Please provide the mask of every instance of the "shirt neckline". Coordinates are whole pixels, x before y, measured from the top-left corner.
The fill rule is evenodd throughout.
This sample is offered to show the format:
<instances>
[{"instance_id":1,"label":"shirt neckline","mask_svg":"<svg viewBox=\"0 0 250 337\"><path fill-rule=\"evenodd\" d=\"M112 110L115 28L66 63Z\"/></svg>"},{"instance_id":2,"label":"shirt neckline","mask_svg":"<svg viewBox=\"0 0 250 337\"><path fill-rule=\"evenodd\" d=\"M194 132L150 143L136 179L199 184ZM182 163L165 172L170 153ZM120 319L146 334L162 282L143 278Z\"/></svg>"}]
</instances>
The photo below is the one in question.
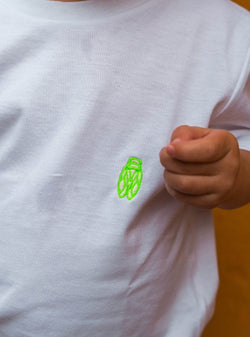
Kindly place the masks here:
<instances>
[{"instance_id":1,"label":"shirt neckline","mask_svg":"<svg viewBox=\"0 0 250 337\"><path fill-rule=\"evenodd\" d=\"M9 1L1 0L3 6L9 7L12 11L16 11L20 14L22 14L39 19L44 19L50 21L81 24L88 24L96 22L103 22L107 21L110 22L116 18L144 8L150 7L156 0L90 0L71 2L66 2L47 0L13 0Z\"/></svg>"}]
</instances>

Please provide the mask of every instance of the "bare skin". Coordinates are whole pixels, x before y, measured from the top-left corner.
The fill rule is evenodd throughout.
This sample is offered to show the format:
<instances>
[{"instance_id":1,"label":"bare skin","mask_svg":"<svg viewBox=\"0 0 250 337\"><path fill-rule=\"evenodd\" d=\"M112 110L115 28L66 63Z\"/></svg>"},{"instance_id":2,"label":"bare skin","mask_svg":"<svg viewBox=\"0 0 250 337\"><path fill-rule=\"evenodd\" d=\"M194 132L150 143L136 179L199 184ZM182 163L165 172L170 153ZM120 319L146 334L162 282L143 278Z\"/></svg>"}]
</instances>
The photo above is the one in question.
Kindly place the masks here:
<instances>
[{"instance_id":1,"label":"bare skin","mask_svg":"<svg viewBox=\"0 0 250 337\"><path fill-rule=\"evenodd\" d=\"M185 125L177 128L173 131L170 144L160 150L160 162L165 167L164 174L165 186L170 195L183 202L200 208L211 209L217 207L227 209L231 209L240 207L250 202L250 151L243 150L239 148L237 140L231 133L224 130L213 130L205 128L195 127ZM73 2L87 0L52 0L50 1Z\"/></svg>"},{"instance_id":2,"label":"bare skin","mask_svg":"<svg viewBox=\"0 0 250 337\"><path fill-rule=\"evenodd\" d=\"M184 125L175 129L172 135L170 143L167 147L162 148L160 152L160 160L165 169L164 174L165 186L170 195L180 201L200 208L211 209L217 207L225 209L232 209L240 207L250 202L250 152L239 148L238 142L232 133L224 130L216 130L198 127Z\"/></svg>"}]
</instances>

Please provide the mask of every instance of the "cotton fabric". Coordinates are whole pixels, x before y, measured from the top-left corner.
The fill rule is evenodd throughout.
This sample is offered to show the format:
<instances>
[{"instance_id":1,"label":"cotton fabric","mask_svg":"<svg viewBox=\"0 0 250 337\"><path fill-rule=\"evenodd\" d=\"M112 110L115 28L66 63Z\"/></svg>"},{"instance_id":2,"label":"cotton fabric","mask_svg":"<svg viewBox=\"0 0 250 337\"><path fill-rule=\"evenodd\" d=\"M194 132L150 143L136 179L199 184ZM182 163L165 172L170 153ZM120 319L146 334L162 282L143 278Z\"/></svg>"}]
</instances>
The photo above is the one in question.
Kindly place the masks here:
<instances>
[{"instance_id":1,"label":"cotton fabric","mask_svg":"<svg viewBox=\"0 0 250 337\"><path fill-rule=\"evenodd\" d=\"M44 0L0 0L0 265L0 337L7 337L198 337L213 313L218 283L215 238L211 211L183 204L170 196L164 187L163 170L158 157L161 148L167 145L174 129L183 124L203 127L224 128L235 134L241 148L250 150L250 80L250 21L249 12L229 1L219 0L104 0L92 0L74 3L63 3ZM143 176L140 189L132 200L118 196L118 181L121 171L131 156L142 160Z\"/></svg>"}]
</instances>

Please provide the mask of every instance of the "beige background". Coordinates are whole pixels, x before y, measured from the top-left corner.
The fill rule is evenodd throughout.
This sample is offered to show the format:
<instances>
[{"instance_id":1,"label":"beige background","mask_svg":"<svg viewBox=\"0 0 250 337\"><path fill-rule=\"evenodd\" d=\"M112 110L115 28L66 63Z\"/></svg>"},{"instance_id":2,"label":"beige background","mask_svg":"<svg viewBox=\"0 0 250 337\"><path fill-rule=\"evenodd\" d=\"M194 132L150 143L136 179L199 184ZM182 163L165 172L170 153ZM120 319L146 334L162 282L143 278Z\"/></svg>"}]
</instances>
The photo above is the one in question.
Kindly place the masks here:
<instances>
[{"instance_id":1,"label":"beige background","mask_svg":"<svg viewBox=\"0 0 250 337\"><path fill-rule=\"evenodd\" d=\"M207 326L202 337L250 337L250 203L248 205L238 209L227 211L216 209L214 211L215 227L216 231L217 249L220 280L220 287L218 293L215 313L212 319ZM250 10L250 0L235 0L236 3Z\"/></svg>"}]
</instances>

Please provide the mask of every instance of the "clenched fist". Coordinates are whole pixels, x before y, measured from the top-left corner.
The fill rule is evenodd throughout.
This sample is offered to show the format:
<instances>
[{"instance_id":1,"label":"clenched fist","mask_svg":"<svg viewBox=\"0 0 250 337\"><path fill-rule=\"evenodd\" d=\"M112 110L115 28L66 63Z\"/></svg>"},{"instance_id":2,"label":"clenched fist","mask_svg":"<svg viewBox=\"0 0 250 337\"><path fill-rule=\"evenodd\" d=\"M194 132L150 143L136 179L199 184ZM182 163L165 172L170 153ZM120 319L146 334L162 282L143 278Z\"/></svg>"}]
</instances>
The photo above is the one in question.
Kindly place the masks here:
<instances>
[{"instance_id":1,"label":"clenched fist","mask_svg":"<svg viewBox=\"0 0 250 337\"><path fill-rule=\"evenodd\" d=\"M172 135L171 140L168 146L161 149L160 154L160 160L165 169L164 174L165 186L170 195L179 200L185 203L202 208L211 209L220 205L229 200L234 191L240 169L240 149L236 138L229 131L203 128L199 127L192 127L184 125L175 129Z\"/></svg>"}]
</instances>

